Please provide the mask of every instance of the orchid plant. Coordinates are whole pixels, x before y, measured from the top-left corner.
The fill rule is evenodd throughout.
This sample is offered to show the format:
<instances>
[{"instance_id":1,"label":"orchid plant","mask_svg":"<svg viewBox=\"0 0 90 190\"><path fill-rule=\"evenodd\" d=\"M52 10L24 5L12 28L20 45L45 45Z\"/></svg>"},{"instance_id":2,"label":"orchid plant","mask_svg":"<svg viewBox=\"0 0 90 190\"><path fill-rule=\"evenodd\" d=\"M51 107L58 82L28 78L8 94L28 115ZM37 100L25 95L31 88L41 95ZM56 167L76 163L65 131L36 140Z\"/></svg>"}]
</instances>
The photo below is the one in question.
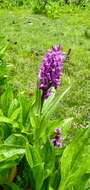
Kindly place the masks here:
<instances>
[{"instance_id":1,"label":"orchid plant","mask_svg":"<svg viewBox=\"0 0 90 190\"><path fill-rule=\"evenodd\" d=\"M60 91L56 90L61 84L61 75L62 77L64 63L67 56L62 50L62 46L57 45L53 47L49 50L45 56L41 65L38 79L37 88L34 95L30 98L23 95L18 95L15 97L10 87L9 86L0 98L0 184L2 189L7 190L29 190L27 189L34 190L83 190L88 189L90 182L90 137L90 130L89 128L77 130L75 137L71 139L68 138L71 130L71 123L73 118L67 118L62 121L59 117L57 120L51 119L51 115L55 110L58 104L63 97L70 89L70 87L60 95Z\"/></svg>"}]
</instances>

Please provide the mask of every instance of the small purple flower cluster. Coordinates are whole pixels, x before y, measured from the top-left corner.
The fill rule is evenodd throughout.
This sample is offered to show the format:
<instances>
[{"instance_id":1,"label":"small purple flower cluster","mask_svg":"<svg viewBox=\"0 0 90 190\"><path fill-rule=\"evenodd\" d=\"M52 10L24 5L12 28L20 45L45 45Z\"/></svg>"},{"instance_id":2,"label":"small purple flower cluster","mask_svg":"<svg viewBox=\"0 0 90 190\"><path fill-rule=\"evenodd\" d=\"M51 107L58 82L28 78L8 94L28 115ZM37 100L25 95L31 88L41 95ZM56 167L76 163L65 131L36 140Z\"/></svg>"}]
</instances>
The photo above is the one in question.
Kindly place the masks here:
<instances>
[{"instance_id":1,"label":"small purple flower cluster","mask_svg":"<svg viewBox=\"0 0 90 190\"><path fill-rule=\"evenodd\" d=\"M56 128L55 131L55 135L53 140L52 141L54 145L54 146L58 147L62 147L62 142L63 138L61 136L61 130L58 128Z\"/></svg>"},{"instance_id":2,"label":"small purple flower cluster","mask_svg":"<svg viewBox=\"0 0 90 190\"><path fill-rule=\"evenodd\" d=\"M49 50L45 56L43 60L43 62L41 66L39 75L40 83L40 88L43 92L43 96L44 98L48 98L51 94L51 88L54 87L55 89L60 85L61 81L60 82L61 78L63 69L63 65L65 58L65 53L62 52L62 46L58 45L57 45L53 47L51 47L53 48Z\"/></svg>"}]
</instances>

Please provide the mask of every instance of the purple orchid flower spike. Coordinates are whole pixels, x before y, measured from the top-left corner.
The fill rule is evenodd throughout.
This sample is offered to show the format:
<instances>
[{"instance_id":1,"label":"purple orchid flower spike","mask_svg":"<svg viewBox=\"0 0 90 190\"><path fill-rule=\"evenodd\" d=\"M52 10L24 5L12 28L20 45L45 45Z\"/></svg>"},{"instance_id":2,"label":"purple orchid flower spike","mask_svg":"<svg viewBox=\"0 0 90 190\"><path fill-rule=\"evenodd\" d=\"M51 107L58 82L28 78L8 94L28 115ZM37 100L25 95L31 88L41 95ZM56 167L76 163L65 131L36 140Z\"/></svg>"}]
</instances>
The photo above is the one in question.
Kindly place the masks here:
<instances>
[{"instance_id":1,"label":"purple orchid flower spike","mask_svg":"<svg viewBox=\"0 0 90 190\"><path fill-rule=\"evenodd\" d=\"M62 52L62 46L58 45L55 45L57 46L51 47L53 48L49 50L45 56L43 60L43 62L41 66L39 76L40 84L39 88L42 90L43 94L42 93L43 99L44 99L48 98L51 94L51 90L53 86L56 89L61 83L61 78L63 70L63 66L65 58L65 53Z\"/></svg>"}]
</instances>

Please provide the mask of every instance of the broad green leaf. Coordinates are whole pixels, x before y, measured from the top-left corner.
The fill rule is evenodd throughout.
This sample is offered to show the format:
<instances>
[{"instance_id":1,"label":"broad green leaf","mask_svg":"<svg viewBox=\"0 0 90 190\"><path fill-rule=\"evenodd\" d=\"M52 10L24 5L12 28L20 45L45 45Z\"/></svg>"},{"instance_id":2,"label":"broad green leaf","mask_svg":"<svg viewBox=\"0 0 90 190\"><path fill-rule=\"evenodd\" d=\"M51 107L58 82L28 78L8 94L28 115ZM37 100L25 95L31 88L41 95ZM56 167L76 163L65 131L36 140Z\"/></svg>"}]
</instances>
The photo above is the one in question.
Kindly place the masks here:
<instances>
[{"instance_id":1,"label":"broad green leaf","mask_svg":"<svg viewBox=\"0 0 90 190\"><path fill-rule=\"evenodd\" d=\"M35 95L36 98L34 103L32 107L33 111L33 113L38 114L40 114L41 110L41 90L39 88L39 84L37 84L36 93L36 97Z\"/></svg>"},{"instance_id":2,"label":"broad green leaf","mask_svg":"<svg viewBox=\"0 0 90 190\"><path fill-rule=\"evenodd\" d=\"M51 176L50 181L49 183L54 190L57 190L59 186L61 178L60 169L60 167L58 165L53 171ZM57 160L57 162L58 162L58 161Z\"/></svg>"},{"instance_id":3,"label":"broad green leaf","mask_svg":"<svg viewBox=\"0 0 90 190\"><path fill-rule=\"evenodd\" d=\"M41 105L41 92L39 88L38 87L37 85L36 93L36 97L35 101L32 106L30 110L30 122L33 129L38 128L40 125L40 119Z\"/></svg>"},{"instance_id":4,"label":"broad green leaf","mask_svg":"<svg viewBox=\"0 0 90 190\"><path fill-rule=\"evenodd\" d=\"M49 133L50 135L49 130L49 120L44 119L42 123L42 125L40 122L39 133L39 140L43 143L45 144L48 138Z\"/></svg>"},{"instance_id":5,"label":"broad green leaf","mask_svg":"<svg viewBox=\"0 0 90 190\"><path fill-rule=\"evenodd\" d=\"M9 118L18 107L19 107L19 103L17 99L13 99L9 107L8 112L8 116Z\"/></svg>"},{"instance_id":6,"label":"broad green leaf","mask_svg":"<svg viewBox=\"0 0 90 190\"><path fill-rule=\"evenodd\" d=\"M0 123L5 123L12 124L12 121L8 118L4 116L0 116Z\"/></svg>"},{"instance_id":7,"label":"broad green leaf","mask_svg":"<svg viewBox=\"0 0 90 190\"><path fill-rule=\"evenodd\" d=\"M12 114L10 117L11 122L15 121L13 120L18 120L18 118L20 115L21 108L17 108Z\"/></svg>"},{"instance_id":8,"label":"broad green leaf","mask_svg":"<svg viewBox=\"0 0 90 190\"><path fill-rule=\"evenodd\" d=\"M15 116L16 118L18 113L19 115L20 110L17 111L19 112L15 112L13 116L12 114L12 118L9 118L4 116L0 116L0 122L1 124L5 123L6 124L10 124L9 127L9 128L13 127L11 128L18 128L20 131L21 127L23 130L23 126L18 123L17 121L13 121L15 118ZM2 126L3 128L3 125ZM7 126L8 128L8 125Z\"/></svg>"},{"instance_id":9,"label":"broad green leaf","mask_svg":"<svg viewBox=\"0 0 90 190\"><path fill-rule=\"evenodd\" d=\"M43 183L44 177L44 163L43 163L38 150L36 149L38 148L33 147L27 143L26 148L26 158L30 167L32 171L35 183L35 188L36 190L40 190Z\"/></svg>"},{"instance_id":10,"label":"broad green leaf","mask_svg":"<svg viewBox=\"0 0 90 190\"><path fill-rule=\"evenodd\" d=\"M19 134L13 134L9 136L4 142L4 144L9 145L18 145L24 147L25 147L26 143L26 139L23 135Z\"/></svg>"},{"instance_id":11,"label":"broad green leaf","mask_svg":"<svg viewBox=\"0 0 90 190\"><path fill-rule=\"evenodd\" d=\"M48 140L46 144L42 147L41 151L43 159L45 163L45 167L47 170L51 170L52 171L54 166L55 158L55 152L52 145L49 140ZM47 173L46 174L47 176Z\"/></svg>"},{"instance_id":12,"label":"broad green leaf","mask_svg":"<svg viewBox=\"0 0 90 190\"><path fill-rule=\"evenodd\" d=\"M75 189L81 190L85 190L85 186L87 182L88 178L90 178L90 128L85 128L87 129L78 129L80 130L77 135L75 139L71 142L71 144L67 146L63 154L61 161L61 183L59 189L60 190L77 190Z\"/></svg>"},{"instance_id":13,"label":"broad green leaf","mask_svg":"<svg viewBox=\"0 0 90 190\"><path fill-rule=\"evenodd\" d=\"M24 128L22 127L24 126L20 126L17 122L12 121L11 119L4 116L1 116L0 119L0 123L3 124L3 123L8 124L9 124L11 125L8 127L8 125L7 126L8 128L10 128L13 127L11 128L16 128L20 129L20 127ZM3 128L3 125L0 126L1 127L2 126Z\"/></svg>"},{"instance_id":14,"label":"broad green leaf","mask_svg":"<svg viewBox=\"0 0 90 190\"><path fill-rule=\"evenodd\" d=\"M33 145L31 145L27 143L26 146L26 158L31 168L32 168L42 163L42 160L39 152L37 148L32 146Z\"/></svg>"},{"instance_id":15,"label":"broad green leaf","mask_svg":"<svg viewBox=\"0 0 90 190\"><path fill-rule=\"evenodd\" d=\"M40 163L42 164L39 164L32 168L34 169L31 171L33 171L33 175L35 180L35 188L36 190L40 190L43 184L44 178L44 163Z\"/></svg>"},{"instance_id":16,"label":"broad green leaf","mask_svg":"<svg viewBox=\"0 0 90 190\"><path fill-rule=\"evenodd\" d=\"M49 102L48 100L47 107L46 105L44 109L43 107L42 114L42 121L44 117L45 118L49 116L50 116L50 115L56 108L60 101L66 94L70 89L72 87L70 87L68 88L60 95L59 91L57 94L56 92L56 94L53 99L53 97L49 99L51 100ZM45 108L46 108L46 109L45 110Z\"/></svg>"},{"instance_id":17,"label":"broad green leaf","mask_svg":"<svg viewBox=\"0 0 90 190\"><path fill-rule=\"evenodd\" d=\"M33 110L31 110L30 113L30 120L32 128L38 128L40 125L40 116L37 114L33 113Z\"/></svg>"},{"instance_id":18,"label":"broad green leaf","mask_svg":"<svg viewBox=\"0 0 90 190\"><path fill-rule=\"evenodd\" d=\"M10 107L11 102L12 104L13 97L13 93L11 88L9 87L7 87L7 88L3 95L1 96L0 101L0 106L5 116L7 116L9 107Z\"/></svg>"},{"instance_id":19,"label":"broad green leaf","mask_svg":"<svg viewBox=\"0 0 90 190\"><path fill-rule=\"evenodd\" d=\"M0 146L0 163L4 160L8 158L10 158L15 155L21 155L25 153L25 149L19 146L14 145L10 145L2 144Z\"/></svg>"},{"instance_id":20,"label":"broad green leaf","mask_svg":"<svg viewBox=\"0 0 90 190\"><path fill-rule=\"evenodd\" d=\"M49 105L53 102L53 100L55 97L55 92L57 91L54 91L51 96L47 97L49 98L45 100L43 105L42 112L43 113L47 110Z\"/></svg>"},{"instance_id":21,"label":"broad green leaf","mask_svg":"<svg viewBox=\"0 0 90 190\"><path fill-rule=\"evenodd\" d=\"M22 117L21 115L22 119L22 124L25 125L29 116L30 108L31 104L30 106L30 99L29 101L26 97L22 96L24 97L20 97L20 101L21 111Z\"/></svg>"},{"instance_id":22,"label":"broad green leaf","mask_svg":"<svg viewBox=\"0 0 90 190\"><path fill-rule=\"evenodd\" d=\"M9 145L3 144L1 144L0 147L0 172L3 170L7 169L5 168L10 168L16 164L18 163L18 162L22 157L25 153L25 149L21 146L10 145L8 144Z\"/></svg>"},{"instance_id":23,"label":"broad green leaf","mask_svg":"<svg viewBox=\"0 0 90 190\"><path fill-rule=\"evenodd\" d=\"M26 146L26 158L28 162L28 163L32 169L34 167L33 160L31 152L30 148L31 150L30 146L32 146L27 143Z\"/></svg>"}]
</instances>

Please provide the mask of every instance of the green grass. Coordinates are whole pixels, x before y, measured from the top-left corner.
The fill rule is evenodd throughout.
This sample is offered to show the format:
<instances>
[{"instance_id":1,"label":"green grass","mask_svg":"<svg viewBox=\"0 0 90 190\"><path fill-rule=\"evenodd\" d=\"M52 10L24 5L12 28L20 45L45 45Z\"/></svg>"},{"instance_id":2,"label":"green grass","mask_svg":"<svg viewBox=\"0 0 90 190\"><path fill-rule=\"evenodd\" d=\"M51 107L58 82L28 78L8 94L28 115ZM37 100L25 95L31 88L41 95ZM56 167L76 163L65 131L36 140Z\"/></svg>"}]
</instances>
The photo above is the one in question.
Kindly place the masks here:
<instances>
[{"instance_id":1,"label":"green grass","mask_svg":"<svg viewBox=\"0 0 90 190\"><path fill-rule=\"evenodd\" d=\"M43 15L35 15L30 13L32 12L28 9L16 9L12 10L0 9L0 41L4 44L8 43L8 45L5 58L7 63L12 67L9 78L12 84L14 89L19 89L23 93L31 93L36 85L36 82L40 65L42 61L44 53L46 52L48 48L55 44L63 44L66 53L70 47L71 49L71 53L69 61L65 63L64 72L62 79L62 84L61 91L65 89L71 84L71 89L67 96L63 100L58 106L58 110L56 110L55 117L59 117L64 118L71 117L73 116L76 124L81 124L85 125L89 122L90 118L89 112L90 108L89 109L90 96L89 91L90 93L90 19L90 15L89 10L78 10L77 13L73 12L69 13L61 12L60 18L56 19L56 20L48 18Z\"/></svg>"}]
</instances>

